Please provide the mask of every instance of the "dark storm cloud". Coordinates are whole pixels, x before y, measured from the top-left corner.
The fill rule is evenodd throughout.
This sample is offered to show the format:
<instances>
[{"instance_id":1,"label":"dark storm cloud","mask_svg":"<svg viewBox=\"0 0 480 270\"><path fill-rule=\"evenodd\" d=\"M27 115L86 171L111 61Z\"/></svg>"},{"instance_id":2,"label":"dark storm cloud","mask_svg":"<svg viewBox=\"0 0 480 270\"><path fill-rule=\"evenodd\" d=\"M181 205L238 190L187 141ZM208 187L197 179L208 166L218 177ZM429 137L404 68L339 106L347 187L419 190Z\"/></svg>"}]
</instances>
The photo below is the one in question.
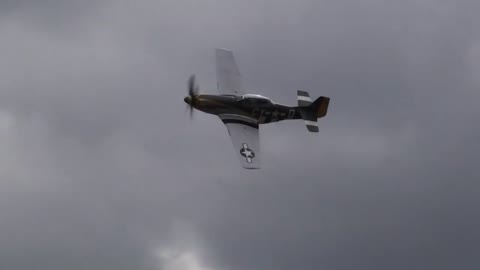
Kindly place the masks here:
<instances>
[{"instance_id":1,"label":"dark storm cloud","mask_svg":"<svg viewBox=\"0 0 480 270\"><path fill-rule=\"evenodd\" d=\"M475 161L479 160L478 89L480 38L474 31L479 24L474 11L479 7L470 1L405 1L400 3L343 1L260 1L160 1L105 1L89 5L66 1L29 1L1 2L0 34L5 37L0 45L0 139L1 143L0 266L6 269L355 269L387 268L392 269L474 269L478 264L479 218L476 209L479 186ZM329 115L320 122L321 134L312 137L301 122L271 124L262 128L263 170L256 172L243 171L239 165L224 127L215 117L199 113L189 122L182 99L186 92L186 78L195 71L202 91L214 93L213 51L215 47L233 48L248 87L282 103L295 104L297 88L309 90L312 96L325 95L332 97Z\"/></svg>"}]
</instances>

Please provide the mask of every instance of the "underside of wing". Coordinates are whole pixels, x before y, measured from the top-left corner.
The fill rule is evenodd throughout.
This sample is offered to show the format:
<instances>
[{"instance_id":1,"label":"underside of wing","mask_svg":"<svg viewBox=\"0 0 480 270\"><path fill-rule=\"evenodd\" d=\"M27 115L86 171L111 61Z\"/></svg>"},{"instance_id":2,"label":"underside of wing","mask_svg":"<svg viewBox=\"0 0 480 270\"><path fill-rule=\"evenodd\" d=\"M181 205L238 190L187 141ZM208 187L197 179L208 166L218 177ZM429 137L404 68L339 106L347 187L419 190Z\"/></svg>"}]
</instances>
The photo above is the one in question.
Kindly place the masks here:
<instances>
[{"instance_id":1,"label":"underside of wing","mask_svg":"<svg viewBox=\"0 0 480 270\"><path fill-rule=\"evenodd\" d=\"M240 159L242 166L247 169L260 169L260 154L259 131L259 127L255 120L250 118L236 115L224 115L219 115L219 116L227 128L237 155Z\"/></svg>"},{"instance_id":2,"label":"underside of wing","mask_svg":"<svg viewBox=\"0 0 480 270\"><path fill-rule=\"evenodd\" d=\"M240 73L234 57L233 52L225 49L216 49L216 64L217 86L218 90L220 94L227 95L241 95L245 94L241 75Z\"/></svg>"}]
</instances>

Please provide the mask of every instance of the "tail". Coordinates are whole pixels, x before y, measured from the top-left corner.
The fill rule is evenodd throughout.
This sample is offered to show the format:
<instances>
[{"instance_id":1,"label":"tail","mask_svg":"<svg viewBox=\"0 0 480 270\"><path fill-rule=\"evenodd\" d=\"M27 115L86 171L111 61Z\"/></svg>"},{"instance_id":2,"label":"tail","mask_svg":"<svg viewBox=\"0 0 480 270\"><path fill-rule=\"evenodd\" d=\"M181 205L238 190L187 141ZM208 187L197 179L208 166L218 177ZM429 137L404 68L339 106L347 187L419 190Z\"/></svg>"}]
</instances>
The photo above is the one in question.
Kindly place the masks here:
<instances>
[{"instance_id":1,"label":"tail","mask_svg":"<svg viewBox=\"0 0 480 270\"><path fill-rule=\"evenodd\" d=\"M316 119L326 116L330 99L330 98L322 96L318 98L313 102L310 97L308 92L299 90L297 91L298 99L298 106L297 108L301 116L304 120L307 127L308 131L313 132L319 132L318 124Z\"/></svg>"}]
</instances>

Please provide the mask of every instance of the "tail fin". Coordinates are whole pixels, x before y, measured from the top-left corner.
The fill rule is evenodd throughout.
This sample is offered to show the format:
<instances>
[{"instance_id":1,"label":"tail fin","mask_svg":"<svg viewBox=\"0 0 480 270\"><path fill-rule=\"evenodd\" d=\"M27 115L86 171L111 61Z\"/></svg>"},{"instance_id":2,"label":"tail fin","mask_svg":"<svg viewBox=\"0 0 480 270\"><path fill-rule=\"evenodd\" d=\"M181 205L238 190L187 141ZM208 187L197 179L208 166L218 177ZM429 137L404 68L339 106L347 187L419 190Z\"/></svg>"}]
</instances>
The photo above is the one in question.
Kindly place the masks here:
<instances>
[{"instance_id":1,"label":"tail fin","mask_svg":"<svg viewBox=\"0 0 480 270\"><path fill-rule=\"evenodd\" d=\"M297 91L298 97L298 109L301 115L304 120L308 130L311 132L318 132L319 130L318 126L317 119L326 116L328 109L329 102L330 98L322 96L318 98L312 103L308 92L299 90Z\"/></svg>"}]
</instances>

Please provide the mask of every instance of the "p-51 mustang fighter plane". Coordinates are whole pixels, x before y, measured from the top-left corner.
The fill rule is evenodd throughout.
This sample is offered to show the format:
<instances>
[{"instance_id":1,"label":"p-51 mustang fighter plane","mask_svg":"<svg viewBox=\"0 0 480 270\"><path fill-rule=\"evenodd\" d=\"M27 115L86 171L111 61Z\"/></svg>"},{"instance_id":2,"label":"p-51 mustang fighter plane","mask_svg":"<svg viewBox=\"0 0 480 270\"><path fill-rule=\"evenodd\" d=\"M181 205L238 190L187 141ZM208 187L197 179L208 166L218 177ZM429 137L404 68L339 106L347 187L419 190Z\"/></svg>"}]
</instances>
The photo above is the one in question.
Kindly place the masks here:
<instances>
[{"instance_id":1,"label":"p-51 mustang fighter plane","mask_svg":"<svg viewBox=\"0 0 480 270\"><path fill-rule=\"evenodd\" d=\"M233 52L225 49L216 49L216 64L217 86L220 95L206 95L200 94L196 85L194 76L190 77L188 84L188 96L183 99L189 105L191 116L194 108L201 111L219 116L227 128L231 139L244 168L249 169L260 169L259 154L259 125L291 119L303 119L309 132L319 132L317 119L326 116L330 98L322 96L312 102L307 91L298 90L298 106L292 107L274 103L269 98L259 95L246 93L242 81L240 73L234 58Z\"/></svg>"}]
</instances>

